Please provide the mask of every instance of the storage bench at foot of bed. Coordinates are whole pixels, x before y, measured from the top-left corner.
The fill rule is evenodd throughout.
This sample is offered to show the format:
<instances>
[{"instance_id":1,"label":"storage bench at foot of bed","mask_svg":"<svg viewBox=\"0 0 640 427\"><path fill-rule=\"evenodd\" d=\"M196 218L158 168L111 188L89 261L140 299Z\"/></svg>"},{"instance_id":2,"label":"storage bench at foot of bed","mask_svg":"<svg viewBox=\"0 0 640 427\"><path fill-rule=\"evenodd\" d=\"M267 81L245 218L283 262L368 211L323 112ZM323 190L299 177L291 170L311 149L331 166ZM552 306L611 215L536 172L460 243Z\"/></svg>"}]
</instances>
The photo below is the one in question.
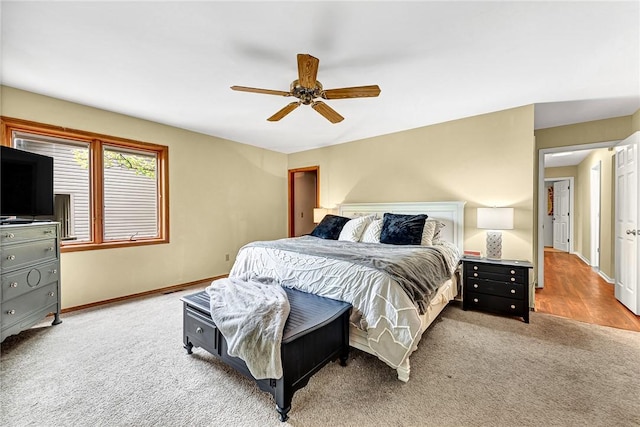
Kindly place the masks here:
<instances>
[{"instance_id":1,"label":"storage bench at foot of bed","mask_svg":"<svg viewBox=\"0 0 640 427\"><path fill-rule=\"evenodd\" d=\"M259 388L273 394L281 421L287 421L293 395L296 390L306 386L311 376L330 361L339 357L342 365L346 365L349 349L349 317L351 305L344 302L326 298L296 290L285 288L290 303L290 313L284 328L281 350L283 377L279 379L266 379L256 380L251 374L243 360L228 355L226 340L217 328L210 315L209 295L204 291L182 297L184 322L183 335L184 347L190 355L193 347L201 347L222 360L244 375L255 380Z\"/></svg>"}]
</instances>

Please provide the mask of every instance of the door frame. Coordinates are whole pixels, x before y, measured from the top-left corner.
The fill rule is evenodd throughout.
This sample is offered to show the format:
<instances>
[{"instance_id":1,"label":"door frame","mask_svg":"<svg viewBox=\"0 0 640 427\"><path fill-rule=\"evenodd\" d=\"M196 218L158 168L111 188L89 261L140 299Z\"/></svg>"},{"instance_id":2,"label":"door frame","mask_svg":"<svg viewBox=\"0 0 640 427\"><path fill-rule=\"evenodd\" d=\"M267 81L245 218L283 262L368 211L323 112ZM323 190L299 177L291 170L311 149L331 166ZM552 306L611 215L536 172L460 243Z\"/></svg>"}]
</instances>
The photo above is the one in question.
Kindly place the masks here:
<instances>
[{"instance_id":1,"label":"door frame","mask_svg":"<svg viewBox=\"0 0 640 427\"><path fill-rule=\"evenodd\" d=\"M295 233L294 190L294 174L300 172L310 172L314 171L316 174L316 198L315 207L319 207L320 193L319 195L320 179L319 165L315 166L313 166L291 169L288 170L288 237L293 237Z\"/></svg>"},{"instance_id":2,"label":"door frame","mask_svg":"<svg viewBox=\"0 0 640 427\"><path fill-rule=\"evenodd\" d=\"M547 154L588 149L609 148L617 144L621 140L599 142L584 144L538 149L538 159L537 212L535 224L537 230L536 251L536 288L544 288L544 237L542 223L545 213L546 202L545 204L546 193L544 185L545 179L544 174L545 164L544 157Z\"/></svg>"},{"instance_id":3,"label":"door frame","mask_svg":"<svg viewBox=\"0 0 640 427\"><path fill-rule=\"evenodd\" d=\"M590 174L590 259L590 265L599 270L600 262L600 251L601 207L601 169L601 161L598 161L595 165L591 167Z\"/></svg>"}]
</instances>

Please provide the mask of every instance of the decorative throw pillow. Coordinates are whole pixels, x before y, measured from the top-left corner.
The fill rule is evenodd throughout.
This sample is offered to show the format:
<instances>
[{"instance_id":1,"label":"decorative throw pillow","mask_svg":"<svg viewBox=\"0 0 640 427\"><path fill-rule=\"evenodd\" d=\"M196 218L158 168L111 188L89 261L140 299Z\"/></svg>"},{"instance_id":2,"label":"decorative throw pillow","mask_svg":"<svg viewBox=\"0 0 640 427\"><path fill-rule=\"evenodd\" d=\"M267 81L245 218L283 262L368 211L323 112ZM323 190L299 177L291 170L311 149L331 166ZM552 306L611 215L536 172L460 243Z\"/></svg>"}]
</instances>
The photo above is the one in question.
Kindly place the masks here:
<instances>
[{"instance_id":1,"label":"decorative throw pillow","mask_svg":"<svg viewBox=\"0 0 640 427\"><path fill-rule=\"evenodd\" d=\"M380 235L382 227L383 219L374 219L366 228L363 233L360 241L366 243L380 243Z\"/></svg>"},{"instance_id":2,"label":"decorative throw pillow","mask_svg":"<svg viewBox=\"0 0 640 427\"><path fill-rule=\"evenodd\" d=\"M343 227L351 219L349 218L330 214L325 216L322 220L314 229L311 233L311 235L320 238L333 240L337 240Z\"/></svg>"},{"instance_id":3,"label":"decorative throw pillow","mask_svg":"<svg viewBox=\"0 0 640 427\"><path fill-rule=\"evenodd\" d=\"M434 235L432 239L432 243L437 243L440 239L440 233L442 229L446 226L446 224L438 220L427 219L427 223L431 221L435 222L435 228Z\"/></svg>"},{"instance_id":4,"label":"decorative throw pillow","mask_svg":"<svg viewBox=\"0 0 640 427\"><path fill-rule=\"evenodd\" d=\"M422 238L421 245L430 246L439 241L440 236L440 232L445 225L445 223L435 219L427 219L424 228Z\"/></svg>"},{"instance_id":5,"label":"decorative throw pillow","mask_svg":"<svg viewBox=\"0 0 640 427\"><path fill-rule=\"evenodd\" d=\"M408 215L385 213L383 219L383 226L381 231L380 240L381 243L400 245L420 245L427 214L413 215Z\"/></svg>"},{"instance_id":6,"label":"decorative throw pillow","mask_svg":"<svg viewBox=\"0 0 640 427\"><path fill-rule=\"evenodd\" d=\"M376 216L362 216L350 220L345 224L340 233L338 240L344 241L359 242L362 235L365 229L371 222Z\"/></svg>"},{"instance_id":7,"label":"decorative throw pillow","mask_svg":"<svg viewBox=\"0 0 640 427\"><path fill-rule=\"evenodd\" d=\"M424 246L432 246L433 242L433 238L435 233L436 223L435 221L427 220L425 222L420 244Z\"/></svg>"}]
</instances>

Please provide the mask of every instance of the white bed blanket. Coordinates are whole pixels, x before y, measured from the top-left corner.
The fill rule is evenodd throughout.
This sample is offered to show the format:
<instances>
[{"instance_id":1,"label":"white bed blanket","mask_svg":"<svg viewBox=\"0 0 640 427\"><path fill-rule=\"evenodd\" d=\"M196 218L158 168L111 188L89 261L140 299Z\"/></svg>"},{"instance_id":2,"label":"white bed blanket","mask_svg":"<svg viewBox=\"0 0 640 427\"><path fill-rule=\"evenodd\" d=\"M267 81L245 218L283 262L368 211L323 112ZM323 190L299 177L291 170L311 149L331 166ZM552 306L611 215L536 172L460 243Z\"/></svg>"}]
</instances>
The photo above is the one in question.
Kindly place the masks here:
<instances>
[{"instance_id":1,"label":"white bed blanket","mask_svg":"<svg viewBox=\"0 0 640 427\"><path fill-rule=\"evenodd\" d=\"M350 321L361 330L366 331L368 345L377 356L391 367L398 368L416 348L423 331L420 315L416 306L398 284L389 275L372 268L326 257L311 256L299 253L261 247L245 247L240 250L230 273L229 278L243 277L247 274L254 272L263 276L275 278L281 286L294 288L310 293L351 303L354 308ZM458 252L456 246L443 241L438 247L444 252L450 251L457 264ZM363 243L352 243L357 246Z\"/></svg>"},{"instance_id":2,"label":"white bed blanket","mask_svg":"<svg viewBox=\"0 0 640 427\"><path fill-rule=\"evenodd\" d=\"M290 311L290 307L286 293L273 278L255 277L247 280L243 278L225 278L214 281L206 290L210 298L210 308L212 319L227 341L228 354L243 359L255 379L273 378L278 379L282 377L281 344L284 327Z\"/></svg>"}]
</instances>

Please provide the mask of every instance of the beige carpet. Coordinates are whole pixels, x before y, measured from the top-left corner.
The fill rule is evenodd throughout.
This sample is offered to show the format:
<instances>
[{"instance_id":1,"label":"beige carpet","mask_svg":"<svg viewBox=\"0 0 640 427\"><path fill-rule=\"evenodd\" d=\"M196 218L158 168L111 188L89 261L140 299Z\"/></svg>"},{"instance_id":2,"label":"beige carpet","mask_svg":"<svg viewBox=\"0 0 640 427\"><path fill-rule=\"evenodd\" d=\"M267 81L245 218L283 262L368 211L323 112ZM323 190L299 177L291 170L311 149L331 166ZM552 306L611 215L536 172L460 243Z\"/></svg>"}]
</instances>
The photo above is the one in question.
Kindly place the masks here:
<instances>
[{"instance_id":1,"label":"beige carpet","mask_svg":"<svg viewBox=\"0 0 640 427\"><path fill-rule=\"evenodd\" d=\"M427 332L412 359L411 380L405 384L395 379L395 371L368 354L353 349L347 367L332 362L315 375L306 388L295 393L288 422L279 423L273 398L199 348L189 357L182 347L182 294L196 292L192 290L150 297L62 315L63 323L52 328L46 323L5 340L1 346L0 373L0 424L10 426L223 426L585 426L640 425L640 337L638 333L579 323L533 312L529 326L518 320L477 312L464 312L455 303L449 306Z\"/></svg>"}]
</instances>

